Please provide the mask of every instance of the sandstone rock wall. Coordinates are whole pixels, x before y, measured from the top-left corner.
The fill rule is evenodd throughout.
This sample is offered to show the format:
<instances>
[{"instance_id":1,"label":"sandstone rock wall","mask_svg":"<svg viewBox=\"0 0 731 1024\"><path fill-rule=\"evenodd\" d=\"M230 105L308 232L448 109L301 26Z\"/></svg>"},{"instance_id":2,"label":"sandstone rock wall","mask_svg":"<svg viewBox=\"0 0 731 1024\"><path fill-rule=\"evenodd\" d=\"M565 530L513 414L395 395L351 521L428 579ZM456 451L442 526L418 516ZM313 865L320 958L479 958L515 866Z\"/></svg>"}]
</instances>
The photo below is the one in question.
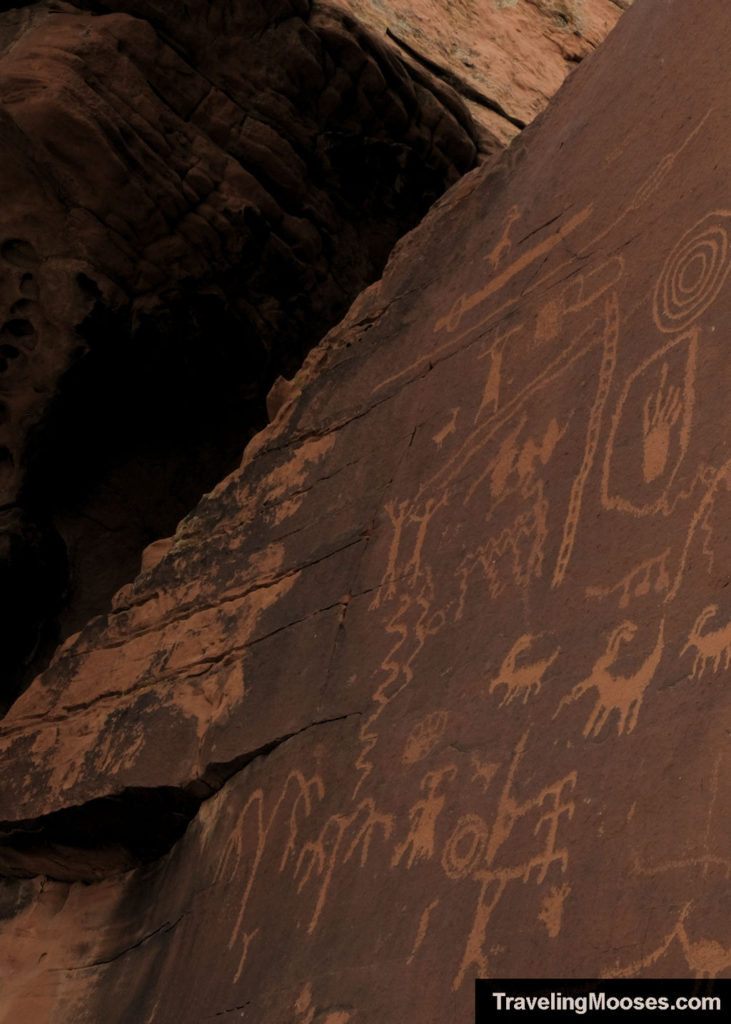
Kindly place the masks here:
<instances>
[{"instance_id":1,"label":"sandstone rock wall","mask_svg":"<svg viewBox=\"0 0 731 1024\"><path fill-rule=\"evenodd\" d=\"M342 314L360 290L378 275L393 244L461 174L500 149L555 91L566 72L608 32L620 12L610 1L493 5L458 12L442 5L410 10L300 2L170 4L129 0L69 3L40 0L2 7L0 15L0 144L2 151L0 410L0 704L5 705L46 665L57 643L107 606L115 589L135 575L143 547L170 532L201 495L233 468L247 439L266 422L264 396L278 374L293 375L305 353Z\"/></svg>"},{"instance_id":2,"label":"sandstone rock wall","mask_svg":"<svg viewBox=\"0 0 731 1024\"><path fill-rule=\"evenodd\" d=\"M135 575L141 548L169 532L201 495L234 466L251 432L265 424L264 395L278 373L293 374L305 353L379 272L395 240L418 221L438 195L477 161L477 136L467 111L450 88L406 68L378 39L333 8L286 3L230 4L217 2L186 5L184 17L173 4L34 4L0 14L0 139L4 203L0 221L0 267L2 275L0 474L5 580L0 580L4 694L30 679L56 643L105 607L116 589ZM64 573L61 537L68 551L68 573Z\"/></svg>"},{"instance_id":3,"label":"sandstone rock wall","mask_svg":"<svg viewBox=\"0 0 731 1024\"><path fill-rule=\"evenodd\" d=\"M727 977L731 974L728 816L731 634L728 519L731 496L726 340L731 322L731 212L725 166L728 115L726 5L720 0L638 0L603 47L563 88L545 115L499 161L466 175L397 247L385 272L272 398L273 423L250 442L242 462L182 522L173 536L146 549L140 576L116 595L112 612L89 623L13 706L0 728L0 857L2 896L0 1020L163 1023L235 1019L282 1024L470 1021L474 976Z\"/></svg>"}]
</instances>

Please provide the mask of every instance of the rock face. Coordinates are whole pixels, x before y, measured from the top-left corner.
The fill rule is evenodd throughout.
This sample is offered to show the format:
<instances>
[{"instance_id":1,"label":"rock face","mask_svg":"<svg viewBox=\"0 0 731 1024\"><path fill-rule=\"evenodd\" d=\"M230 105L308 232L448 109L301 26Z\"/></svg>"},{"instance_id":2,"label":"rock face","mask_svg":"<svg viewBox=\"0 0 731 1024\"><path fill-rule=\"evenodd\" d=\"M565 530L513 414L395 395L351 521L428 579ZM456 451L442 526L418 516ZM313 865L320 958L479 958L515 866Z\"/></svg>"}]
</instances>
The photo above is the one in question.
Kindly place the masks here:
<instances>
[{"instance_id":1,"label":"rock face","mask_svg":"<svg viewBox=\"0 0 731 1024\"><path fill-rule=\"evenodd\" d=\"M599 53L580 67L546 114L496 163L465 176L397 248L381 281L367 290L272 402L276 420L249 444L243 462L196 507L171 538L147 549L140 577L116 596L114 612L87 625L13 706L0 731L3 908L1 1005L5 1020L173 1024L230 1018L286 1024L470 1021L474 976L730 976L729 825L729 589L730 415L725 388L731 297L726 125L729 118L727 4L638 0Z\"/></svg>"},{"instance_id":2,"label":"rock face","mask_svg":"<svg viewBox=\"0 0 731 1024\"><path fill-rule=\"evenodd\" d=\"M397 0L339 0L375 31L385 32L407 60L431 70L443 80L449 82L464 99L475 121L492 137L508 142L543 109L569 72L601 42L633 0L484 0L478 4L462 0L452 3L441 0L413 0L406 6Z\"/></svg>"},{"instance_id":3,"label":"rock face","mask_svg":"<svg viewBox=\"0 0 731 1024\"><path fill-rule=\"evenodd\" d=\"M79 627L136 573L141 547L170 532L201 495L235 465L247 438L266 422L263 396L279 372L291 376L308 349L342 315L358 292L379 273L392 245L477 158L476 131L456 94L421 71L409 72L378 40L337 10L284 0L264 5L201 2L186 5L186 18L170 3L34 4L0 14L0 139L4 203L0 221L0 267L2 271L0 505L13 508L28 529L2 524L2 538L26 561L57 562L58 533L68 549L70 579L55 570L36 583L37 606L23 631L9 630L3 641L2 674L6 692L38 665L33 656L56 641L44 627L67 589L60 635ZM3 602L17 607L19 595L1 579ZM38 551L27 546L28 533L47 539Z\"/></svg>"},{"instance_id":4,"label":"rock face","mask_svg":"<svg viewBox=\"0 0 731 1024\"><path fill-rule=\"evenodd\" d=\"M566 69L566 39L582 55L609 30L619 11L609 0L569 5L565 18L544 3L519 11L505 5L487 9L485 33L506 30L460 78L444 51L445 9L430 8L429 46L391 7L387 25L369 7L348 9L303 0L229 4L218 0L177 5L131 0L72 4L45 0L9 7L0 13L0 138L4 203L0 224L3 318L0 335L0 505L9 512L0 523L0 704L8 702L47 662L58 641L106 608L115 589L135 575L143 547L170 532L201 495L233 468L247 439L266 422L264 396L277 375L293 376L305 353L380 271L395 240L416 223L443 189L512 136L558 86ZM534 64L527 92L505 78L506 66ZM475 20L448 15L455 55ZM549 56L526 62L523 44ZM370 32L353 19L353 10L373 27Z\"/></svg>"}]
</instances>

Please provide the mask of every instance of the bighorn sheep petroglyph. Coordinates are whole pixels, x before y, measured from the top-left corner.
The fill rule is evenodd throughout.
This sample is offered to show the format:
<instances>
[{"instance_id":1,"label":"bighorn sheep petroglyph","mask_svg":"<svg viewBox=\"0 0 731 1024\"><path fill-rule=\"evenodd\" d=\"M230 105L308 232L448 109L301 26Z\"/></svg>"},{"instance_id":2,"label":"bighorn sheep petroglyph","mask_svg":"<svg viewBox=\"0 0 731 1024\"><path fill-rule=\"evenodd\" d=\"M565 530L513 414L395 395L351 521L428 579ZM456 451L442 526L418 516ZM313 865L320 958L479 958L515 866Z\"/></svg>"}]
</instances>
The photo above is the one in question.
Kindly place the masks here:
<instances>
[{"instance_id":1,"label":"bighorn sheep petroglyph","mask_svg":"<svg viewBox=\"0 0 731 1024\"><path fill-rule=\"evenodd\" d=\"M492 693L499 685L506 685L506 690L499 706L501 707L522 695L522 701L524 705L532 692L538 692L541 687L544 674L560 653L559 647L549 658L521 666L516 668L516 660L521 653L529 648L536 638L529 634L524 634L515 643L503 660L499 673L490 683L489 692Z\"/></svg>"},{"instance_id":2,"label":"bighorn sheep petroglyph","mask_svg":"<svg viewBox=\"0 0 731 1024\"><path fill-rule=\"evenodd\" d=\"M713 672L718 671L722 655L725 659L724 667L728 669L731 663L731 622L727 622L723 627L703 633L701 631L706 622L717 614L719 609L717 605L712 604L705 607L697 617L689 634L688 640L680 653L681 657L693 646L697 651L690 678L701 677L708 663L713 660Z\"/></svg>"},{"instance_id":3,"label":"bighorn sheep petroglyph","mask_svg":"<svg viewBox=\"0 0 731 1024\"><path fill-rule=\"evenodd\" d=\"M597 690L597 701L583 731L585 737L598 736L613 711L619 712L618 734L629 733L635 728L644 694L659 664L664 646L664 619L661 623L654 648L636 672L628 676L615 675L609 669L619 659L621 642L633 640L637 630L637 625L625 619L611 634L605 651L596 661L590 675L575 686L570 693L561 700L554 714L554 719L564 705L573 703L592 688Z\"/></svg>"}]
</instances>

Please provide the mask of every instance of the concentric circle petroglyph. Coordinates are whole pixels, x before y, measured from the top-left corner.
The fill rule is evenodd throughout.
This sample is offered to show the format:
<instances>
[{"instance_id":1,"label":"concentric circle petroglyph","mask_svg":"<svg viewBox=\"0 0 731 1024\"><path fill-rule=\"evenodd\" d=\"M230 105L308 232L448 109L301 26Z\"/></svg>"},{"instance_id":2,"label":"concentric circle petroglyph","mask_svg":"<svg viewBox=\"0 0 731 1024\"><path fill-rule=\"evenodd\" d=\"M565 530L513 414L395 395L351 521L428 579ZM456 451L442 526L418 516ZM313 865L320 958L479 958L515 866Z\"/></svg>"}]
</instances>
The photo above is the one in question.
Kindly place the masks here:
<instances>
[{"instance_id":1,"label":"concentric circle petroglyph","mask_svg":"<svg viewBox=\"0 0 731 1024\"><path fill-rule=\"evenodd\" d=\"M731 267L729 260L728 228L731 212L722 210L708 214L684 234L667 258L655 290L653 311L655 323L663 332L683 331L709 307L722 287Z\"/></svg>"},{"instance_id":2,"label":"concentric circle petroglyph","mask_svg":"<svg viewBox=\"0 0 731 1024\"><path fill-rule=\"evenodd\" d=\"M489 830L487 825L482 818L474 814L469 814L460 818L444 849L442 859L442 865L447 875L451 878L456 879L464 877L477 867L485 852L487 845Z\"/></svg>"}]
</instances>

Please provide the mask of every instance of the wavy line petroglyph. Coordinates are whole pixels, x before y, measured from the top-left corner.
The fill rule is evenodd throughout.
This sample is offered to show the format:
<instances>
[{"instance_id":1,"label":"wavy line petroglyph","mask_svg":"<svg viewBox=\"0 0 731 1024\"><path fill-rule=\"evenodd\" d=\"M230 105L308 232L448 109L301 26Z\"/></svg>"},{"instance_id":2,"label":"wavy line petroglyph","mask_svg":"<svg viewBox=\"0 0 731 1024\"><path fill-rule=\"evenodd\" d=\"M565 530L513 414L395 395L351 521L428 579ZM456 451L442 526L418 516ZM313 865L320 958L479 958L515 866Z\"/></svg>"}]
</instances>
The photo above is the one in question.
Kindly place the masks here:
<instances>
[{"instance_id":1,"label":"wavy line petroglyph","mask_svg":"<svg viewBox=\"0 0 731 1024\"><path fill-rule=\"evenodd\" d=\"M610 669L621 657L620 645L634 639L638 628L634 622L624 621L611 633L604 652L596 661L590 675L575 686L570 693L561 700L554 714L554 720L564 706L574 703L590 690L595 689L597 693L596 702L583 731L585 737L598 737L613 712L618 712L617 730L619 735L633 731L637 723L639 712L646 690L653 678L661 659L664 646L664 621L661 622L654 648L637 671L627 676L615 674Z\"/></svg>"},{"instance_id":2,"label":"wavy line petroglyph","mask_svg":"<svg viewBox=\"0 0 731 1024\"><path fill-rule=\"evenodd\" d=\"M377 723L383 712L400 693L412 683L414 676L413 663L430 637L437 634L446 624L446 608L434 608L436 597L431 571L428 567L419 572L423 579L418 580L411 573L411 583L421 582L420 589L402 592L399 596L396 610L385 626L385 632L397 638L381 663L380 669L385 677L372 696L375 707L363 723L359 735L362 746L355 765L360 775L352 795L356 796L372 771L373 765L368 757L378 741Z\"/></svg>"},{"instance_id":3,"label":"wavy line petroglyph","mask_svg":"<svg viewBox=\"0 0 731 1024\"><path fill-rule=\"evenodd\" d=\"M711 511L718 492L722 484L731 491L731 459L717 469L708 467L698 476L706 485L705 492L690 522L674 579L672 584L665 598L665 603L669 603L674 600L679 590L684 577L690 550L696 534L699 529L706 520Z\"/></svg>"},{"instance_id":4,"label":"wavy line petroglyph","mask_svg":"<svg viewBox=\"0 0 731 1024\"><path fill-rule=\"evenodd\" d=\"M503 660L498 675L490 682L489 693L493 693L496 688L502 686L506 688L499 706L500 708L518 698L525 704L531 695L540 691L545 673L555 660L560 652L560 646L547 658L517 666L516 662L519 656L530 649L538 638L530 634L523 634L515 643Z\"/></svg>"},{"instance_id":5,"label":"wavy line petroglyph","mask_svg":"<svg viewBox=\"0 0 731 1024\"><path fill-rule=\"evenodd\" d=\"M707 606L700 612L691 629L686 643L680 653L680 658L693 647L697 651L690 678L700 678L711 661L714 674L718 671L723 657L726 670L731 666L731 621L727 621L722 627L702 632L703 628L707 622L718 614L719 610L718 605L712 604Z\"/></svg>"}]
</instances>

